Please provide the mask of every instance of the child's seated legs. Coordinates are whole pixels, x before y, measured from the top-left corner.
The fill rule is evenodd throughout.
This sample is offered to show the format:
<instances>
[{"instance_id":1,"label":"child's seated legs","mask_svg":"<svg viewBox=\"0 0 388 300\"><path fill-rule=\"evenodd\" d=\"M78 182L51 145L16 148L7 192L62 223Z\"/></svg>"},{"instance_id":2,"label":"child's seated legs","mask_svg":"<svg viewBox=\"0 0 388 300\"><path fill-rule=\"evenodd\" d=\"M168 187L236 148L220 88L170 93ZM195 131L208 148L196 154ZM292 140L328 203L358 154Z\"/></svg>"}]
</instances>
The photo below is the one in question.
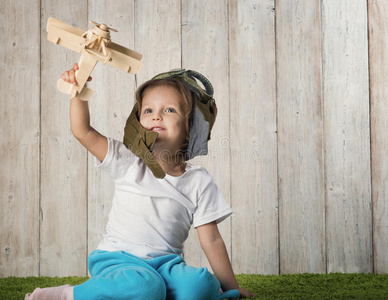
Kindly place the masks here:
<instances>
[{"instance_id":1,"label":"child's seated legs","mask_svg":"<svg viewBox=\"0 0 388 300\"><path fill-rule=\"evenodd\" d=\"M74 287L74 300L101 299L153 299L157 300L166 298L166 287L164 282L160 275L149 265L142 260L123 252L116 252L94 251L89 257L89 268L92 278L80 285Z\"/></svg>"}]
</instances>

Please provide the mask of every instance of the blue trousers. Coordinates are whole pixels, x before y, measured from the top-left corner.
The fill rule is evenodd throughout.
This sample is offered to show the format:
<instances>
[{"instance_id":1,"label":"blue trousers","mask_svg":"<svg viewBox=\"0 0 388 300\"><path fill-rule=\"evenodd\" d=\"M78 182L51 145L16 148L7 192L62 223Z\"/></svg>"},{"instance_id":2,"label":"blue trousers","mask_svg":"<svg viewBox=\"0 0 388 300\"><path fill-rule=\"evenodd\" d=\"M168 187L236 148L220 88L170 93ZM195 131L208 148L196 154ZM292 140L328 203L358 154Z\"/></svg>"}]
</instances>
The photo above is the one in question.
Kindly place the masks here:
<instances>
[{"instance_id":1,"label":"blue trousers","mask_svg":"<svg viewBox=\"0 0 388 300\"><path fill-rule=\"evenodd\" d=\"M153 260L144 260L123 251L113 252L96 250L90 254L88 261L89 269L92 276L89 280L82 284L74 287L74 300L100 299L104 300L113 299L146 299L157 300L172 299L181 300L186 299L205 300L222 299L230 297L239 298L239 292L235 290L219 295L220 283L206 268L196 268L186 265L180 256L173 254L152 259Z\"/></svg>"}]
</instances>

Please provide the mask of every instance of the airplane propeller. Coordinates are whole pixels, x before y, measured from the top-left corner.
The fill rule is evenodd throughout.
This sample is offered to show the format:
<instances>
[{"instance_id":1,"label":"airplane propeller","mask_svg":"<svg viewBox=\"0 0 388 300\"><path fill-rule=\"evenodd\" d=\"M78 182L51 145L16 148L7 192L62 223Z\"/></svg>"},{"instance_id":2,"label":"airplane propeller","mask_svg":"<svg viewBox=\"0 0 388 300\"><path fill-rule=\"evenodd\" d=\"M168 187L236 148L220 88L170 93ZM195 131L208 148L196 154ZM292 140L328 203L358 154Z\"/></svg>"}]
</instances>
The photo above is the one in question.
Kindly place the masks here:
<instances>
[{"instance_id":1,"label":"airplane propeller","mask_svg":"<svg viewBox=\"0 0 388 300\"><path fill-rule=\"evenodd\" d=\"M109 33L110 30L115 32L119 32L116 29L109 27L104 24L100 23L102 24L93 21L89 21L89 23L90 23L97 26L97 28L98 28L103 31Z\"/></svg>"}]
</instances>

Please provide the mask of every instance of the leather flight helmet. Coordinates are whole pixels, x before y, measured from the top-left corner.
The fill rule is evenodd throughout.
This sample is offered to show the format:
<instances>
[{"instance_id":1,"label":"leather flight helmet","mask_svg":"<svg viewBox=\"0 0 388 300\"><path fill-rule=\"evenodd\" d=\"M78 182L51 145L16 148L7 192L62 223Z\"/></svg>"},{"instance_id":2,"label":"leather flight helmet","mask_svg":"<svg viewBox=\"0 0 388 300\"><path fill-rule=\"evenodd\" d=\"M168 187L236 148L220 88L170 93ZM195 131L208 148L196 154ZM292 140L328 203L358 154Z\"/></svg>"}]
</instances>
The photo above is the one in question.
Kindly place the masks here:
<instances>
[{"instance_id":1,"label":"leather flight helmet","mask_svg":"<svg viewBox=\"0 0 388 300\"><path fill-rule=\"evenodd\" d=\"M193 106L189 122L189 139L187 147L184 153L186 161L198 155L206 155L208 152L207 144L210 139L210 134L215 121L214 106L215 101L213 97L214 92L213 87L209 80L204 76L196 71L181 69L176 69L168 72L162 73L155 76L150 80L161 80L175 77L179 77L187 88L190 90L193 98ZM128 118L124 131L124 144L137 156L143 160L153 173L156 178L164 178L165 173L152 154L152 150L155 144L158 133L147 130L141 126L139 119L139 108L137 102ZM201 83L203 87L198 84Z\"/></svg>"}]
</instances>

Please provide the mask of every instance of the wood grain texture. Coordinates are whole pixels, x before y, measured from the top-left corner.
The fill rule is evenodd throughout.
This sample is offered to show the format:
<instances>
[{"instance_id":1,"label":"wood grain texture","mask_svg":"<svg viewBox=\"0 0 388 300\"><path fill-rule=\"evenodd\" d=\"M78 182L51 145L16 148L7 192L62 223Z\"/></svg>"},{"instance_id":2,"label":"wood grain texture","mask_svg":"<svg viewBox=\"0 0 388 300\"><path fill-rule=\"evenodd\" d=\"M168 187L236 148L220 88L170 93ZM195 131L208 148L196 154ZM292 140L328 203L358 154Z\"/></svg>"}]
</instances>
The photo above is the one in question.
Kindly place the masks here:
<instances>
[{"instance_id":1,"label":"wood grain texture","mask_svg":"<svg viewBox=\"0 0 388 300\"><path fill-rule=\"evenodd\" d=\"M32 3L28 8L23 1L7 1L0 4L0 36L4 39L0 45L0 151L2 158L0 173L0 277L11 276L37 276L39 271L39 162L40 116L39 106L40 64L40 46L39 19L40 9L38 3Z\"/></svg>"},{"instance_id":2,"label":"wood grain texture","mask_svg":"<svg viewBox=\"0 0 388 300\"><path fill-rule=\"evenodd\" d=\"M41 230L40 276L52 276L85 275L87 268L86 256L87 248L87 160L86 151L80 143L71 135L69 117L69 108L70 100L69 96L58 92L56 88L56 82L63 72L71 68L74 62L78 62L79 54L53 44L46 41L46 32L42 29L41 44L42 63L41 70L41 122L42 126L41 149ZM70 6L66 6L59 1L42 1L42 12L41 27L45 28L47 20L50 16L80 28L86 29L88 25L87 20L87 1L79 1Z\"/></svg>"},{"instance_id":3,"label":"wood grain texture","mask_svg":"<svg viewBox=\"0 0 388 300\"><path fill-rule=\"evenodd\" d=\"M388 71L387 67L388 63L388 22L387 18L388 10L388 5L387 1L373 0L375 1L368 1L369 27L369 61L370 67L370 96L371 140L372 186L373 218L373 239L374 261L374 272L379 274L388 273L388 257L387 253L388 245L388 162L387 156L388 142L387 132L388 124L388 88L387 84L388 78Z\"/></svg>"},{"instance_id":4,"label":"wood grain texture","mask_svg":"<svg viewBox=\"0 0 388 300\"><path fill-rule=\"evenodd\" d=\"M307 0L299 1L277 0L276 5L276 37L277 71L278 164L280 248L280 273L320 272L326 272L325 257L325 221L323 143L321 80L321 31L320 2Z\"/></svg>"},{"instance_id":5,"label":"wood grain texture","mask_svg":"<svg viewBox=\"0 0 388 300\"><path fill-rule=\"evenodd\" d=\"M208 78L211 82L215 91L215 97L218 109L218 116L211 134L211 139L208 145L208 155L195 157L190 163L205 167L214 179L226 200L230 203L230 167L229 148L221 144L223 140L228 141L229 137L229 89L228 72L229 68L228 61L228 1L187 1L182 1L182 68L199 72ZM184 258L188 264L198 267L203 266L210 267L200 246L196 231L192 229L189 237L184 246L185 252ZM230 217L219 225L220 231L229 252L231 254L230 225Z\"/></svg>"},{"instance_id":6,"label":"wood grain texture","mask_svg":"<svg viewBox=\"0 0 388 300\"><path fill-rule=\"evenodd\" d=\"M373 271L372 245L372 224L370 153L369 117L368 43L366 2L362 0L358 1L333 1L323 1L322 12L323 47L323 75L324 115L326 198L326 242L327 272L360 272L367 273Z\"/></svg>"},{"instance_id":7,"label":"wood grain texture","mask_svg":"<svg viewBox=\"0 0 388 300\"><path fill-rule=\"evenodd\" d=\"M89 103L92 126L102 134L122 142L124 132L124 128L126 120L132 109L134 100L135 80L135 76L131 75L112 67L99 63L93 73L93 80L90 85L92 89L96 92L95 96ZM114 190L114 185L112 179L106 174L95 168L95 157L89 153L88 176L88 254L94 250L104 234L112 202ZM134 47L134 1L89 1L89 19L103 23L118 30L118 33L112 31L111 36L113 42L136 51Z\"/></svg>"},{"instance_id":8,"label":"wood grain texture","mask_svg":"<svg viewBox=\"0 0 388 300\"><path fill-rule=\"evenodd\" d=\"M172 69L181 67L181 5L179 0L169 0L165 1L151 0L149 1L135 1L135 46L138 51L143 54L143 67L136 77L139 85L150 79L157 74L168 71Z\"/></svg>"},{"instance_id":9,"label":"wood grain texture","mask_svg":"<svg viewBox=\"0 0 388 300\"><path fill-rule=\"evenodd\" d=\"M0 31L3 41L0 47L0 149L3 159L0 176L0 276L62 276L87 274L87 254L94 250L104 231L110 209L113 190L111 179L94 168L94 160L71 134L69 120L69 96L57 92L56 80L79 59L79 55L47 41L45 27L49 16L83 29L90 28L89 20L106 23L120 31L112 34L113 41L143 54L143 67L135 77L99 63L93 73L93 81L89 86L97 92L90 104L92 125L103 134L121 140L125 121L132 107L134 88L158 73L181 67L196 70L209 77L214 86L219 112L209 146L209 155L191 161L207 167L235 213L220 225L236 273L256 273L267 274L313 272L388 272L387 158L387 102L388 2L384 0L328 0L322 1L300 0L197 0L129 0L110 1L84 0L69 4L58 1L34 1L28 7L20 0L0 4ZM187 263L197 266L209 266L198 244L196 232L192 231L185 245Z\"/></svg>"},{"instance_id":10,"label":"wood grain texture","mask_svg":"<svg viewBox=\"0 0 388 300\"><path fill-rule=\"evenodd\" d=\"M275 35L275 18L274 1L231 1L229 10L230 62L230 106L231 138L230 142L231 154L231 190L232 206L235 213L232 220L232 259L235 272L271 274L278 274L279 270L278 253L278 207L277 184L276 113Z\"/></svg>"}]
</instances>

